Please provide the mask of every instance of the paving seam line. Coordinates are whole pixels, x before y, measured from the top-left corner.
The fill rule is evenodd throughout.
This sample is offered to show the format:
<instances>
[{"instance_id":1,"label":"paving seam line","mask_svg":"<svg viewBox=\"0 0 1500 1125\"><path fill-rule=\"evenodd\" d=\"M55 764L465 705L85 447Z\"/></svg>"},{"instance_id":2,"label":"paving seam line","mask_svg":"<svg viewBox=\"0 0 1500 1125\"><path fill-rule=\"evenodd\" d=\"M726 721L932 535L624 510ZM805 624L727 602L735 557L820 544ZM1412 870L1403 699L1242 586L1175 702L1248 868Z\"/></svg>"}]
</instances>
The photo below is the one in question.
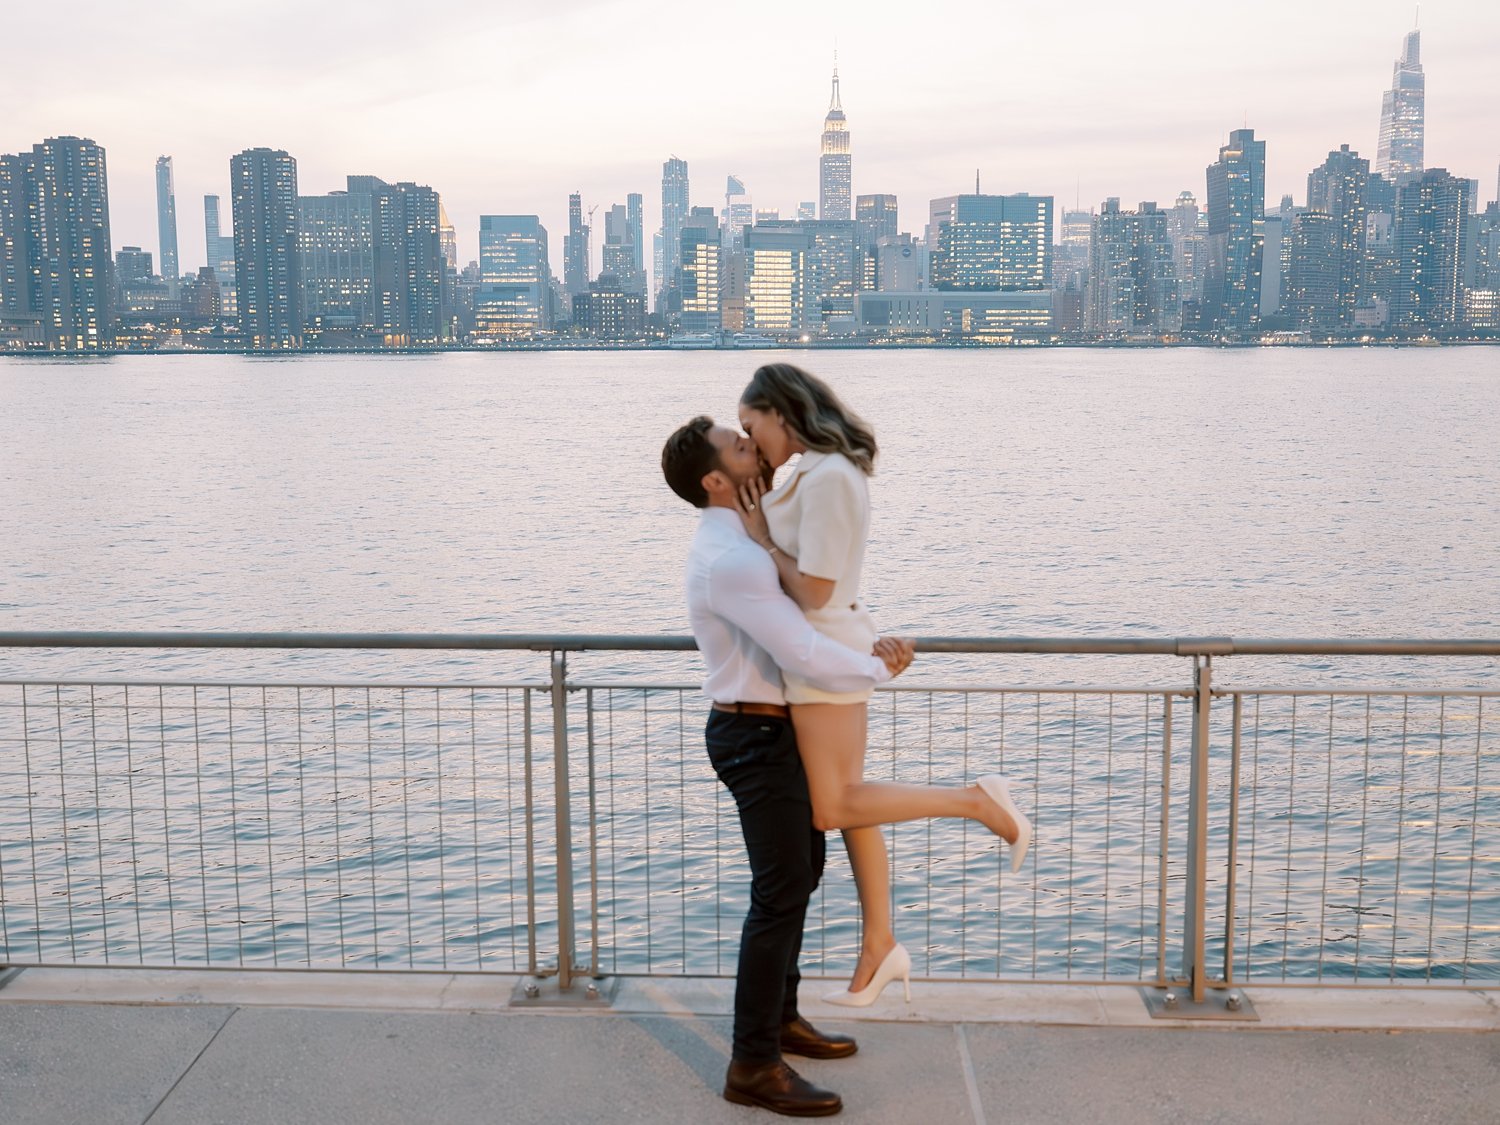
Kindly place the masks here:
<instances>
[{"instance_id":1,"label":"paving seam line","mask_svg":"<svg viewBox=\"0 0 1500 1125\"><path fill-rule=\"evenodd\" d=\"M184 1079L217 1039L227 1025L240 1010L240 1006L234 1006L213 1034L174 1081L171 1086L142 1121L142 1125L148 1125Z\"/></svg>"},{"instance_id":2,"label":"paving seam line","mask_svg":"<svg viewBox=\"0 0 1500 1125\"><path fill-rule=\"evenodd\" d=\"M987 1125L985 1114L979 1094L975 1072L963 1024L956 1021L953 1025L956 1039L960 1063L975 1125Z\"/></svg>"}]
</instances>

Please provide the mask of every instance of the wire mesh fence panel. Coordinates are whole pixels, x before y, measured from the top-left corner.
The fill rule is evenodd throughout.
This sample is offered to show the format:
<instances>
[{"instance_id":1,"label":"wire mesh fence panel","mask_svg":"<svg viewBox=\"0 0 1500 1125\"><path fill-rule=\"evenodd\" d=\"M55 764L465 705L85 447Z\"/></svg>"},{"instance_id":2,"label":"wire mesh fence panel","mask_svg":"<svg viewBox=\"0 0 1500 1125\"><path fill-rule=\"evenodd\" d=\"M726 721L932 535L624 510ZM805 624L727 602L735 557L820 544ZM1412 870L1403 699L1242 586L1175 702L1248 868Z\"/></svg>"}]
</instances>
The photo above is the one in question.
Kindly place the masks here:
<instances>
[{"instance_id":1,"label":"wire mesh fence panel","mask_svg":"<svg viewBox=\"0 0 1500 1125\"><path fill-rule=\"evenodd\" d=\"M526 964L524 836L517 810L524 808L524 687L477 687L91 684L0 685L0 956L9 963L92 963L377 968L519 968Z\"/></svg>"},{"instance_id":2,"label":"wire mesh fence panel","mask_svg":"<svg viewBox=\"0 0 1500 1125\"><path fill-rule=\"evenodd\" d=\"M459 684L0 681L0 963L543 972L571 963L598 973L732 976L751 882L736 806L707 761L702 695L687 684L568 680L564 653L524 640L552 663L551 681ZM1200 766L1206 768L1205 961L1212 974L1239 981L1461 984L1500 978L1500 694L1486 690L1236 688L1212 694ZM1023 870L1009 873L1009 847L972 819L914 820L885 827L896 932L922 976L1003 980L1152 981L1178 980L1188 939L1194 693L1184 687L999 686L977 673L969 683L888 685L871 699L864 776L869 781L969 787L985 774L1004 773L1036 830ZM808 974L846 978L858 958L861 911L840 835L829 832L827 870L811 903L801 965Z\"/></svg>"},{"instance_id":3,"label":"wire mesh fence panel","mask_svg":"<svg viewBox=\"0 0 1500 1125\"><path fill-rule=\"evenodd\" d=\"M1500 697L1488 693L1396 692L1243 693L1234 965L1245 980L1399 981L1457 982L1500 979Z\"/></svg>"},{"instance_id":4,"label":"wire mesh fence panel","mask_svg":"<svg viewBox=\"0 0 1500 1125\"><path fill-rule=\"evenodd\" d=\"M1037 830L1024 871L1011 876L1007 849L988 829L967 819L913 821L886 829L897 931L924 975L1154 979L1159 923L1161 772L1165 707L1162 695L1145 692L940 689L880 692L871 703L866 779L964 787L985 773L1006 772ZM751 880L734 802L712 771L704 747L705 706L692 688L588 686L587 716L576 718L574 737L592 738L597 812L590 837L574 841L579 871L589 870L591 846L596 850L600 960L607 972L732 974ZM828 868L810 907L802 960L807 972L841 975L851 971L859 948L859 912L853 881L838 833L828 833Z\"/></svg>"}]
</instances>

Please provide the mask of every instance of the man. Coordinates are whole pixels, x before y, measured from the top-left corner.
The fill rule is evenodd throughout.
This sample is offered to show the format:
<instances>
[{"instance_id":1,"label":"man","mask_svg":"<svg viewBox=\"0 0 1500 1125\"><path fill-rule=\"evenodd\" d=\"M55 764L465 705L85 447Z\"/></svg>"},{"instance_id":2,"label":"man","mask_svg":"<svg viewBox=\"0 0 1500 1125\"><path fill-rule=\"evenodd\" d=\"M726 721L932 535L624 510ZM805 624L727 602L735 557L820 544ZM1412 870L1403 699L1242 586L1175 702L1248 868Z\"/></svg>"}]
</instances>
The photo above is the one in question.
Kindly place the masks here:
<instances>
[{"instance_id":1,"label":"man","mask_svg":"<svg viewBox=\"0 0 1500 1125\"><path fill-rule=\"evenodd\" d=\"M912 642L881 637L873 655L858 653L818 633L781 589L772 557L749 538L735 502L740 486L765 472L751 440L700 415L676 431L663 446L662 465L667 482L678 495L703 511L685 570L691 626L708 669L704 690L713 701L705 733L708 753L716 773L736 799L752 874L751 901L742 933L734 1006L733 1052L722 1094L727 1100L795 1116L826 1116L842 1110L840 1096L804 1080L782 1060L783 1052L815 1058L844 1058L858 1049L852 1037L820 1033L797 1013L798 960L808 900L822 873L825 851L823 833L813 830L808 789L782 687L780 668L792 670L830 691L861 691L904 671L912 659Z\"/></svg>"}]
</instances>

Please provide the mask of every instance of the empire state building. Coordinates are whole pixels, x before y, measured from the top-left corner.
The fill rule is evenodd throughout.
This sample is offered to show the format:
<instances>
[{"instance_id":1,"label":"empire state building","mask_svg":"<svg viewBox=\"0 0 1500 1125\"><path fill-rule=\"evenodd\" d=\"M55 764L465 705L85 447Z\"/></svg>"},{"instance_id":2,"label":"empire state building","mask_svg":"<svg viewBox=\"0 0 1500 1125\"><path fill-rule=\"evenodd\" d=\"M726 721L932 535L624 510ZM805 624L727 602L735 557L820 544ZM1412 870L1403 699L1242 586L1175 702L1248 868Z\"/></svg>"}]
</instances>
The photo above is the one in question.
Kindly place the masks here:
<instances>
[{"instance_id":1,"label":"empire state building","mask_svg":"<svg viewBox=\"0 0 1500 1125\"><path fill-rule=\"evenodd\" d=\"M852 181L850 137L840 99L838 71L835 66L832 79L832 96L822 135L820 162L820 196L819 217L824 220L850 220L852 216Z\"/></svg>"}]
</instances>

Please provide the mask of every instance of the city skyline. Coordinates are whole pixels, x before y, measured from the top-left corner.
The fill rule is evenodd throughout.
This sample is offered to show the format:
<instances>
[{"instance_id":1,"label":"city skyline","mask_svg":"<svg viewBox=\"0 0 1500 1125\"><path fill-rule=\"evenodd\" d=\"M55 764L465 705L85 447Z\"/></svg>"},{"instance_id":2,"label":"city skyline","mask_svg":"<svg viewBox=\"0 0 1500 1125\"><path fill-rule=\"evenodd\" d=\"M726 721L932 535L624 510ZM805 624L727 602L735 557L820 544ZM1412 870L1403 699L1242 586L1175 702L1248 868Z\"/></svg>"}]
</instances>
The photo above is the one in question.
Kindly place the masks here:
<instances>
[{"instance_id":1,"label":"city skyline","mask_svg":"<svg viewBox=\"0 0 1500 1125\"><path fill-rule=\"evenodd\" d=\"M566 231L566 197L576 190L602 211L641 191L647 231L660 227L657 191L662 160L675 153L692 166L693 205L713 204L726 174L740 176L757 206L792 214L797 202L817 198L819 142L836 39L843 102L855 140L854 194L894 193L914 216L928 200L968 189L977 167L985 192L1051 194L1065 208L1097 209L1104 198L1172 200L1184 188L1201 196L1203 168L1230 128L1246 123L1267 141L1267 197L1302 196L1306 172L1341 144L1375 155L1381 100L1413 15L1408 5L1263 6L1253 26L1239 26L1232 58L1216 47L1220 15L1179 22L1122 20L1103 4L1000 16L976 4L947 5L967 34L931 39L927 51L892 60L892 20L842 21L772 3L751 20L698 11L685 32L703 49L683 59L662 36L633 29L628 9L613 3L562 4L543 14L516 15L447 2L412 36L384 37L379 18L345 28L334 15L271 2L256 11L265 26L166 0L145 17L105 9L68 16L97 22L109 53L82 58L68 85L56 82L56 60L41 50L14 59L3 151L69 133L91 138L110 151L112 224L115 243L156 247L155 159L173 156L182 270L206 261L198 212L205 193L227 197L229 156L260 145L287 150L298 162L301 193L337 191L350 173L417 181L440 192L458 234L460 262L476 259L480 214L536 214L553 231ZM1477 178L1487 199L1500 153L1497 80L1488 62L1500 45L1500 13L1477 3L1430 5L1423 15L1423 62L1429 78L1425 164ZM579 47L476 66L460 52L501 33L559 43L565 31ZM182 102L134 78L140 56L181 58ZM31 5L12 24L35 42L56 42L60 15ZM304 32L278 54L252 49L283 16ZM527 115L498 111L519 96L543 108ZM406 66L381 66L397 47L407 52ZM231 39L250 50L204 50ZM1163 63L1140 67L1150 45Z\"/></svg>"}]
</instances>

